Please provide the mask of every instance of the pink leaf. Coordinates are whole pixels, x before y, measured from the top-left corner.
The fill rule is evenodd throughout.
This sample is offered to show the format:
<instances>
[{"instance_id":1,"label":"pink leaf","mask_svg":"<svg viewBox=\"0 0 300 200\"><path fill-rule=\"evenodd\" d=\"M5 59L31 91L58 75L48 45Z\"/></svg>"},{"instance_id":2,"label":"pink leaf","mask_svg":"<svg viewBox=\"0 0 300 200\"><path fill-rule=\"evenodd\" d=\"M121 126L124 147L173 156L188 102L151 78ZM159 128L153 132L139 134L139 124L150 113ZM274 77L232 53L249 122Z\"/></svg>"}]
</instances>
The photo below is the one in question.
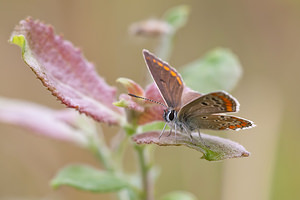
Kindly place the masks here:
<instances>
[{"instance_id":1,"label":"pink leaf","mask_svg":"<svg viewBox=\"0 0 300 200\"><path fill-rule=\"evenodd\" d=\"M77 125L80 118L79 114L72 110L63 110L59 111L50 109L36 104L12 99L0 98L0 121L23 127L31 130L38 134L49 137L55 139L74 142L82 146L86 146L88 144L88 140L83 130L80 129Z\"/></svg>"},{"instance_id":2,"label":"pink leaf","mask_svg":"<svg viewBox=\"0 0 300 200\"><path fill-rule=\"evenodd\" d=\"M87 61L82 54L80 50L74 47L71 42L65 40L60 36L54 34L53 28L42 23L29 18L21 21L12 34L11 38L11 42L18 45L22 48L22 52L23 58L26 63L34 72L48 90L61 101L69 107L77 109L80 112L92 117L98 121L110 124L120 124L123 119L123 110L117 107L112 104L115 100L116 91L114 87L109 86L96 72L93 64Z\"/></svg>"},{"instance_id":3,"label":"pink leaf","mask_svg":"<svg viewBox=\"0 0 300 200\"><path fill-rule=\"evenodd\" d=\"M139 125L150 123L154 121L163 121L163 111L164 107L158 104L142 99L134 97L130 97L129 95L121 94L119 98L121 100L114 104L129 109L134 112L130 114L130 120L136 120ZM147 87L145 92L138 84L133 81L129 79L123 78L119 78L117 81L121 83L127 89L128 93L143 97L163 103L163 100L155 84L153 83L148 86Z\"/></svg>"},{"instance_id":4,"label":"pink leaf","mask_svg":"<svg viewBox=\"0 0 300 200\"><path fill-rule=\"evenodd\" d=\"M141 86L134 82L133 80L125 78L118 78L117 81L118 82L120 83L127 89L128 94L123 94L122 93L119 97L120 101L119 102L115 102L114 105L116 105L120 107L128 108L129 109L134 111L132 112L137 112L136 114L138 115L139 113L144 111L144 108L141 103L142 101L141 100L136 98L132 98L128 95L129 94L132 94L143 97L144 95L144 91L141 87Z\"/></svg>"},{"instance_id":5,"label":"pink leaf","mask_svg":"<svg viewBox=\"0 0 300 200\"><path fill-rule=\"evenodd\" d=\"M215 161L227 159L232 158L247 157L251 154L241 145L228 139L226 139L215 136L208 135L201 133L201 136L203 141L202 143L197 133L193 133L193 141L189 136L185 134L181 134L177 133L176 139L173 131L170 136L166 136L170 133L167 130L161 138L159 138L160 132L152 131L153 132L148 132L136 135L134 135L132 139L138 144L156 144L160 146L186 146L190 148L194 149L203 153L203 158L210 161Z\"/></svg>"}]
</instances>

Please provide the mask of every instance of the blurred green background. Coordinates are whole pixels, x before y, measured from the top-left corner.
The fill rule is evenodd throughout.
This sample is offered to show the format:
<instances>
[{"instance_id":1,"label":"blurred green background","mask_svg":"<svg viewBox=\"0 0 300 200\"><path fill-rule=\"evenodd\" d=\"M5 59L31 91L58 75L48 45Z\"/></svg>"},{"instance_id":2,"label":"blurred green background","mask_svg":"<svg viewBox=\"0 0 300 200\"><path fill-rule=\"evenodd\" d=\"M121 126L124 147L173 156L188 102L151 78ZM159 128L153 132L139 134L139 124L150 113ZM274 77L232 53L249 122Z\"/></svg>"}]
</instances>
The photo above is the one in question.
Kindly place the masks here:
<instances>
[{"instance_id":1,"label":"blurred green background","mask_svg":"<svg viewBox=\"0 0 300 200\"><path fill-rule=\"evenodd\" d=\"M0 58L1 62L0 79L0 96L22 99L35 102L55 108L64 108L40 83L22 60L19 47L10 45L7 41L15 25L22 19L31 16L54 26L56 31L82 49L87 59L95 63L98 72L110 85L116 85L115 80L120 77L127 77L144 84L144 79L148 76L141 52L144 47L152 51L157 41L153 39L147 40L128 35L128 27L131 23L152 17L159 18L168 9L177 5L186 4L190 6L191 12L187 25L176 34L175 48L169 62L175 67L183 65L200 57L213 48L220 46L230 48L239 58L244 70L244 76L232 94L238 99L241 104L239 116L251 119L257 124L256 128L238 132L219 132L219 136L229 138L240 143L253 154L248 158L227 160L220 162L210 162L200 159L201 154L191 149L174 147L156 147L155 155L157 163L161 168L161 174L156 185L156 192L158 196L173 190L186 190L193 193L200 199L219 200L232 200L299 199L300 163L297 146L300 140L299 128L300 118L300 107L292 104L298 102L300 89L300 1L295 0L251 1L230 0L226 1L184 1L180 0L158 1L133 0L121 1L104 1L30 0L24 1L10 0L0 0ZM98 167L97 162L89 152L70 144L40 137L20 128L5 124L0 124L0 199L108 199L114 196L109 194L92 194L65 187L53 190L48 183L60 168L71 163L87 163ZM125 161L128 171L135 171L134 154L128 150ZM112 137L118 129L104 126L104 130L108 137ZM124 91L119 84L120 91Z\"/></svg>"}]
</instances>

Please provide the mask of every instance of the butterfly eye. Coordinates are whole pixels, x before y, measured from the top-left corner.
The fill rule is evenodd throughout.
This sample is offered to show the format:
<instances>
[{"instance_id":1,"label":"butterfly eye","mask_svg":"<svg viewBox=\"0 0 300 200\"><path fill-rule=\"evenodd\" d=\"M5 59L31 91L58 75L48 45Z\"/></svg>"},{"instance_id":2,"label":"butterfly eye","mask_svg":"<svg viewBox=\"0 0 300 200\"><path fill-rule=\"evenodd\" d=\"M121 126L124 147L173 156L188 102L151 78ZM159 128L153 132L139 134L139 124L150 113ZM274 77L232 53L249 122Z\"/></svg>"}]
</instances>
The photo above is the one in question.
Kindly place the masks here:
<instances>
[{"instance_id":1,"label":"butterfly eye","mask_svg":"<svg viewBox=\"0 0 300 200\"><path fill-rule=\"evenodd\" d=\"M172 111L168 113L168 117L169 121L173 121L175 117L176 113L175 115L175 110L170 110Z\"/></svg>"}]
</instances>

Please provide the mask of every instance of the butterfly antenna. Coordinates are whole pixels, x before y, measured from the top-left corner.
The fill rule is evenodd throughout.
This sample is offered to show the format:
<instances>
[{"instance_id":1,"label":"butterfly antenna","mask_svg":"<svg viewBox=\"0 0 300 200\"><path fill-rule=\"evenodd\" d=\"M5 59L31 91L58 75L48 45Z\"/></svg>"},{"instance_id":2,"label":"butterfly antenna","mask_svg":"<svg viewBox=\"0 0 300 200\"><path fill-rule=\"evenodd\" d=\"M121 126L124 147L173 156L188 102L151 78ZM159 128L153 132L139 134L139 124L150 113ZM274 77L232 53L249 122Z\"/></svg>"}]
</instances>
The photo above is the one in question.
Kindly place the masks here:
<instances>
[{"instance_id":1,"label":"butterfly antenna","mask_svg":"<svg viewBox=\"0 0 300 200\"><path fill-rule=\"evenodd\" d=\"M161 105L165 107L167 107L167 106L160 102L150 99L143 97L142 97L129 93L128 95L133 97L141 99L155 103Z\"/></svg>"}]
</instances>

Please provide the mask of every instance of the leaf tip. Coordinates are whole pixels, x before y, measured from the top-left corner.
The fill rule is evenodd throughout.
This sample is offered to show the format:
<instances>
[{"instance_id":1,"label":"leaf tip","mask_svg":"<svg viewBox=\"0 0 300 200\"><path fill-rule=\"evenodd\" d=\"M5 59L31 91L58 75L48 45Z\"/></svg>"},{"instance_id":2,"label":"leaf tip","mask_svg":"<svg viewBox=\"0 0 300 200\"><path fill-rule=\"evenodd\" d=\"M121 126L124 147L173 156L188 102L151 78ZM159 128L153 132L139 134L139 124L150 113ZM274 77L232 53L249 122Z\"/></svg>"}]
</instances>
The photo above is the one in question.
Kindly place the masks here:
<instances>
[{"instance_id":1,"label":"leaf tip","mask_svg":"<svg viewBox=\"0 0 300 200\"><path fill-rule=\"evenodd\" d=\"M58 189L60 185L54 180L56 179L52 180L50 183L50 186L54 189Z\"/></svg>"},{"instance_id":2,"label":"leaf tip","mask_svg":"<svg viewBox=\"0 0 300 200\"><path fill-rule=\"evenodd\" d=\"M143 96L144 96L144 89L143 91L142 87L132 80L127 78L125 78L121 77L117 79L116 82L121 84L126 88L128 92L136 95Z\"/></svg>"},{"instance_id":3,"label":"leaf tip","mask_svg":"<svg viewBox=\"0 0 300 200\"><path fill-rule=\"evenodd\" d=\"M113 102L113 105L120 107L126 107L124 108L128 107L128 102L123 99L122 100L115 102Z\"/></svg>"},{"instance_id":4,"label":"leaf tip","mask_svg":"<svg viewBox=\"0 0 300 200\"><path fill-rule=\"evenodd\" d=\"M241 157L249 157L251 155L250 152L245 151L247 152L242 152Z\"/></svg>"},{"instance_id":5,"label":"leaf tip","mask_svg":"<svg viewBox=\"0 0 300 200\"><path fill-rule=\"evenodd\" d=\"M25 41L26 43L24 35L12 35L10 39L9 40L10 43L13 44L17 45L17 46L21 47L22 51L23 52L25 48Z\"/></svg>"},{"instance_id":6,"label":"leaf tip","mask_svg":"<svg viewBox=\"0 0 300 200\"><path fill-rule=\"evenodd\" d=\"M173 26L173 28L178 29L182 27L186 24L188 16L189 16L190 10L190 6L186 5L180 5L175 7L174 7L166 11L165 15L164 13L164 18L169 24Z\"/></svg>"}]
</instances>

